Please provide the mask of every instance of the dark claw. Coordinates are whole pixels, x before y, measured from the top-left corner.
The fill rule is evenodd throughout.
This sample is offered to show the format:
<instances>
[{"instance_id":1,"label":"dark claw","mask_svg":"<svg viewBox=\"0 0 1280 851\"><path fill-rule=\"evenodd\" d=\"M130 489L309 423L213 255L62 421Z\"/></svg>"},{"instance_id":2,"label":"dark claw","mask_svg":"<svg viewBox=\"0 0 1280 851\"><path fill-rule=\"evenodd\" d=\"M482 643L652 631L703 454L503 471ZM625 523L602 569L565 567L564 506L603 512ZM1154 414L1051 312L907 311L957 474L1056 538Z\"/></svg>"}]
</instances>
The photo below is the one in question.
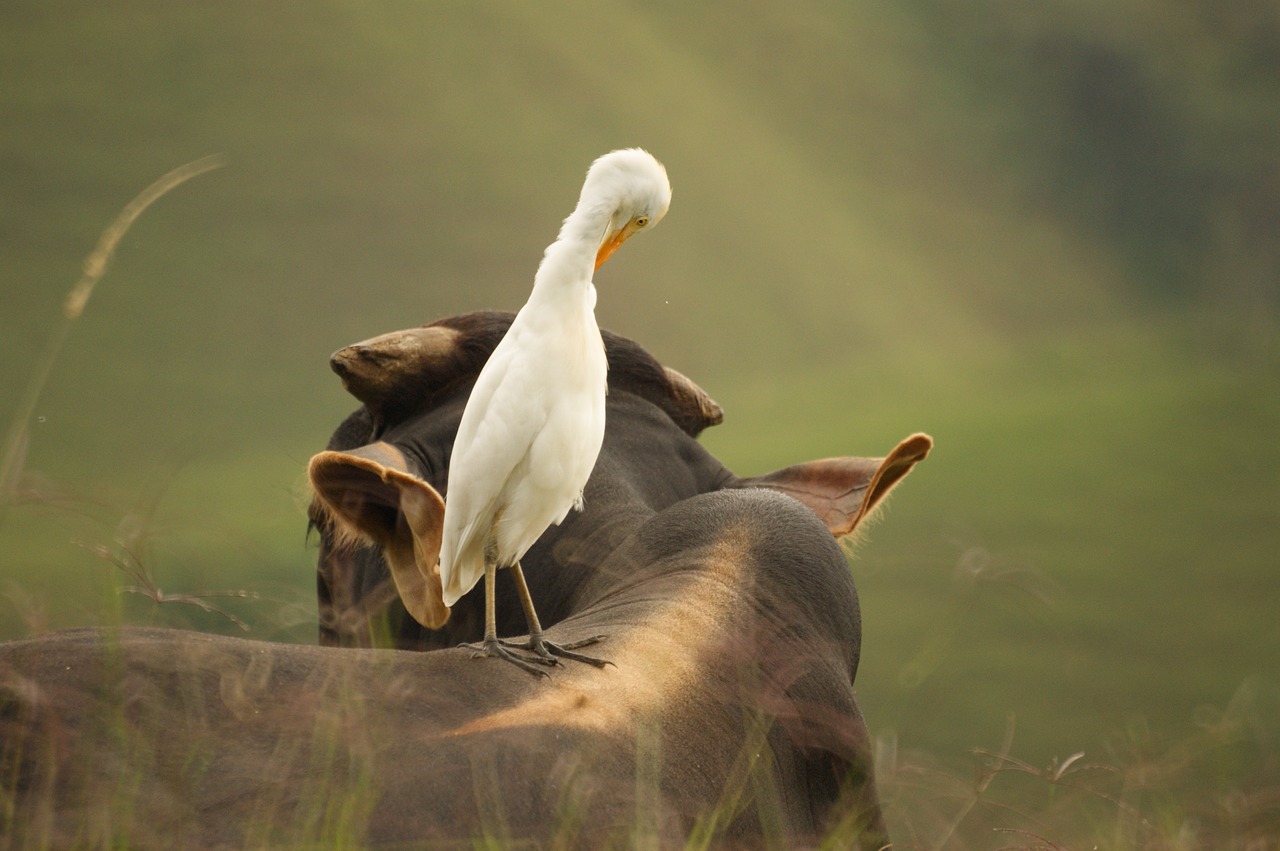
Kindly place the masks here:
<instances>
[{"instance_id":1,"label":"dark claw","mask_svg":"<svg viewBox=\"0 0 1280 851\"><path fill-rule=\"evenodd\" d=\"M532 637L522 643L503 641L498 642L512 648L526 650L536 654L537 660L550 665L558 664L558 657L589 664L599 668L615 664L610 661L571 652L575 649L602 641L608 636L598 635L559 646L540 637Z\"/></svg>"},{"instance_id":2,"label":"dark claw","mask_svg":"<svg viewBox=\"0 0 1280 851\"><path fill-rule=\"evenodd\" d=\"M511 652L503 646L507 642L502 642L496 639L487 639L481 643L470 643L459 645L473 650L472 658L496 657L512 663L529 673L541 677L549 677L546 671L529 663L533 662L542 665L555 665L559 662L553 658L548 661L540 656L533 658L527 658Z\"/></svg>"}]
</instances>

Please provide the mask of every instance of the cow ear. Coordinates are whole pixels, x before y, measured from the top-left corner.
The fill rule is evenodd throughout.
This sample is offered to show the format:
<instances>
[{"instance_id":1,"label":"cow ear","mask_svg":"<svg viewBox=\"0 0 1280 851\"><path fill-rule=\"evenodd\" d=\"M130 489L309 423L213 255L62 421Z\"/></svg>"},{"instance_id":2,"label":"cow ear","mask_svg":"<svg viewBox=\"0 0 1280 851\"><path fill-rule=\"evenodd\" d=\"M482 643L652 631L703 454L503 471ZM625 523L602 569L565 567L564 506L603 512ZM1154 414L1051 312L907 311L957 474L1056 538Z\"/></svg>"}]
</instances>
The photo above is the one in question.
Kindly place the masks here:
<instances>
[{"instance_id":1,"label":"cow ear","mask_svg":"<svg viewBox=\"0 0 1280 851\"><path fill-rule=\"evenodd\" d=\"M915 434L900 443L884 458L861 458L851 457L831 458L795 465L758 477L740 480L737 486L770 488L792 496L813 510L837 538L849 535L871 514L889 492L917 463L925 458L932 447L932 439L926 434Z\"/></svg>"},{"instance_id":2,"label":"cow ear","mask_svg":"<svg viewBox=\"0 0 1280 851\"><path fill-rule=\"evenodd\" d=\"M340 540L365 542L378 546L384 554L399 595L410 615L423 626L437 629L447 621L451 610L444 604L438 561L445 503L435 488L412 473L404 454L388 443L378 442L347 452L326 451L313 456L307 469L318 509L330 517Z\"/></svg>"}]
</instances>

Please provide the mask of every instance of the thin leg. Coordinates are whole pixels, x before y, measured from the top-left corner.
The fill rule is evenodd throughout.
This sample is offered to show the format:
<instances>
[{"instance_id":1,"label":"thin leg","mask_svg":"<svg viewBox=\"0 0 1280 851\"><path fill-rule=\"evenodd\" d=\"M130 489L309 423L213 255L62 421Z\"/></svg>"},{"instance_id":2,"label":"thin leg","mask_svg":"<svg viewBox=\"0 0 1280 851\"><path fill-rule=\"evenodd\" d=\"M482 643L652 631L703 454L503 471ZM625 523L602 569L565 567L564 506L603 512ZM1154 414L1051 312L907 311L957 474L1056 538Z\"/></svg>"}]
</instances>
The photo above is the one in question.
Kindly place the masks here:
<instances>
[{"instance_id":1,"label":"thin leg","mask_svg":"<svg viewBox=\"0 0 1280 851\"><path fill-rule=\"evenodd\" d=\"M557 645L546 640L519 562L515 562L510 568L527 621L529 632L529 640L523 644L516 644L509 642L500 642L507 646L533 651L544 662L557 663L556 656L601 667L612 663L608 661L571 652L569 651L603 641L607 636L599 635L562 645Z\"/></svg>"},{"instance_id":2,"label":"thin leg","mask_svg":"<svg viewBox=\"0 0 1280 851\"><path fill-rule=\"evenodd\" d=\"M493 546L486 546L485 565L485 635L482 644L467 644L461 645L475 650L471 658L499 657L536 676L548 676L546 671L529 662L535 662L542 665L553 665L558 663L554 658L546 659L541 657L528 660L510 651L498 640L496 632L496 612L495 595L496 573L496 559L493 554Z\"/></svg>"}]
</instances>

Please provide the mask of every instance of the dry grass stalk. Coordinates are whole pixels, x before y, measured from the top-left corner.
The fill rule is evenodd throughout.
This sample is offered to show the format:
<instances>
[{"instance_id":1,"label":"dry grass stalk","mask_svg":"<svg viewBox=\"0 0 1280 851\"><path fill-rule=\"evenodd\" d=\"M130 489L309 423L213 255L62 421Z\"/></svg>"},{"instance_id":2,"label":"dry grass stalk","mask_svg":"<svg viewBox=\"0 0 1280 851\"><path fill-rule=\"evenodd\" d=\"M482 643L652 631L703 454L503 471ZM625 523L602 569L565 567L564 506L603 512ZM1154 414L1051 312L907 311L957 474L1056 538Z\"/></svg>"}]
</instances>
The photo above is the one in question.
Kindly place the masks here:
<instances>
[{"instance_id":1,"label":"dry grass stalk","mask_svg":"<svg viewBox=\"0 0 1280 851\"><path fill-rule=\"evenodd\" d=\"M62 315L36 364L34 372L6 434L0 459L0 523L8 506L14 502L30 441L31 420L47 380L72 324L80 317L94 289L103 276L119 242L136 219L154 202L173 189L192 178L223 165L225 160L219 155L211 155L192 161L169 172L148 186L123 208L112 223L103 231L95 247L86 258L82 277L69 292L64 302Z\"/></svg>"}]
</instances>

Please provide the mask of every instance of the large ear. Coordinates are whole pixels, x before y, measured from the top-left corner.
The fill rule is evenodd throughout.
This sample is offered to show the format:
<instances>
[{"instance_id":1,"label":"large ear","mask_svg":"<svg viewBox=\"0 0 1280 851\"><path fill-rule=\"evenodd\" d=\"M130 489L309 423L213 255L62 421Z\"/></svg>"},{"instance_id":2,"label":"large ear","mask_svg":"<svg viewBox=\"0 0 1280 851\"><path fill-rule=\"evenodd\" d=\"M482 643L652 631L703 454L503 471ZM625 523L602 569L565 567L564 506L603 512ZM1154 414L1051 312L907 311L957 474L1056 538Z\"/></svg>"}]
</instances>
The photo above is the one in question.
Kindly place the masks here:
<instances>
[{"instance_id":1,"label":"large ear","mask_svg":"<svg viewBox=\"0 0 1280 851\"><path fill-rule=\"evenodd\" d=\"M759 477L739 480L736 487L766 487L788 494L812 509L837 538L849 535L870 514L889 492L917 463L925 458L933 445L932 439L926 434L915 434L902 441L885 458L829 458L791 466Z\"/></svg>"},{"instance_id":2,"label":"large ear","mask_svg":"<svg viewBox=\"0 0 1280 851\"><path fill-rule=\"evenodd\" d=\"M384 554L400 597L410 615L423 626L439 629L449 618L450 610L444 603L438 562L445 502L434 488L413 473L403 453L388 443L378 442L346 452L324 451L311 458L308 473L318 508L331 518L340 540L365 542L378 546Z\"/></svg>"}]
</instances>

